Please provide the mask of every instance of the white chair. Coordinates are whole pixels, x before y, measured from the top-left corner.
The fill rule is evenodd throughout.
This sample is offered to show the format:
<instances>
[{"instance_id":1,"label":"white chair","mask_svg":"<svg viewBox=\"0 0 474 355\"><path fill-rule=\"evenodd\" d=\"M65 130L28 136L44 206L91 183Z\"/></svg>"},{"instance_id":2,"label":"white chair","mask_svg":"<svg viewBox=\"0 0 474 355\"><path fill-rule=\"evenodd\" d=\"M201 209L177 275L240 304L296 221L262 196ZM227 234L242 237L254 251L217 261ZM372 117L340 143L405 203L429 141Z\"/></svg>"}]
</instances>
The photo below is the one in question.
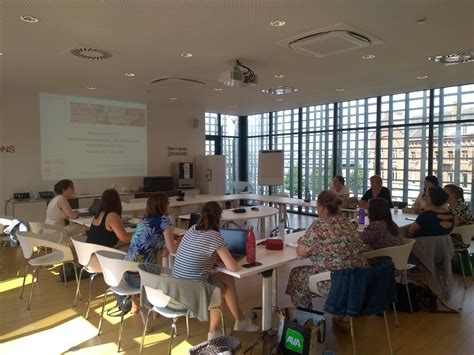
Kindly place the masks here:
<instances>
[{"instance_id":1,"label":"white chair","mask_svg":"<svg viewBox=\"0 0 474 355\"><path fill-rule=\"evenodd\" d=\"M362 303L363 304L362 308L365 308L363 315L369 315L373 314L373 306L380 307L380 304L374 305L370 305L370 298L367 297L374 289L377 284L374 280L379 279L382 275L385 276L385 273L378 275L371 272L370 268L362 268L358 271L366 274L369 273L372 281L366 282L366 287L364 291L364 299ZM309 287L310 291L321 297L325 297L319 289L318 287L318 283L331 280L331 272L325 272L310 276L309 281ZM345 297L349 299L353 297L352 293L354 290L348 286L347 290L348 294L337 298L337 305L336 309L340 312L344 309L343 307L348 305L342 305ZM356 354L355 340L353 322L353 317L357 317L361 315L354 315L349 316L352 342L353 354ZM390 353L392 355L392 350L390 337L386 314L386 311L383 311L385 326ZM359 279L357 279L357 275L362 275L358 273L353 273L354 280L350 281L359 284ZM345 314L347 315L349 309L345 309ZM383 306L388 308L388 303ZM335 272L339 272L343 270L333 271ZM361 313L361 309L357 312ZM387 289L388 293L391 290ZM385 288L381 290L384 292ZM386 269L388 266L384 266ZM378 270L375 270L378 274Z\"/></svg>"},{"instance_id":2,"label":"white chair","mask_svg":"<svg viewBox=\"0 0 474 355\"><path fill-rule=\"evenodd\" d=\"M79 275L73 307L76 307L78 297L80 290L80 285L83 271L90 273L90 278L87 309L85 318L88 319L91 301L91 293L92 283L95 277L102 272L97 258L94 252L101 250L105 250L121 254L124 256L127 253L116 249L96 244L86 243L87 235L72 237L71 240L74 246L79 264L82 266Z\"/></svg>"},{"instance_id":3,"label":"white chair","mask_svg":"<svg viewBox=\"0 0 474 355\"><path fill-rule=\"evenodd\" d=\"M187 294L192 293L194 298L200 300L199 306L206 309L199 309L204 312L207 317L209 309L218 309L222 301L221 291L218 287L214 287L209 285L205 286L203 282L172 278L170 269L153 264L146 263L138 265L138 269L141 279L141 284L145 291L146 297L148 301L152 306L148 311L143 332L139 354L142 354L150 313L154 312L172 320L170 339L168 354L171 354L174 336L178 336L176 325L177 318L182 316L186 317L187 338L190 338L189 327L189 317L193 315L190 309L169 296L166 291L162 291L160 285L168 286L178 294ZM212 288L212 293L208 303L204 302L202 297L204 287L208 287L209 292ZM222 311L221 313L222 329L225 335L225 325Z\"/></svg>"},{"instance_id":4,"label":"white chair","mask_svg":"<svg viewBox=\"0 0 474 355\"><path fill-rule=\"evenodd\" d=\"M48 224L41 222L28 222L29 231L37 234L41 235L42 238L59 243L64 243L67 239L67 233L63 227Z\"/></svg>"},{"instance_id":5,"label":"white chair","mask_svg":"<svg viewBox=\"0 0 474 355\"><path fill-rule=\"evenodd\" d=\"M39 234L30 232L18 232L17 237L23 252L24 257L28 260L23 281L20 297L20 300L22 298L29 264L33 268L32 275L32 281L27 309L30 309L35 278L35 271L36 273L36 280L37 282L40 267L62 264L64 276L64 283L66 287L66 274L65 263L72 263L74 266L74 270L77 282L77 275L72 252L70 247L44 239ZM32 255L35 248L39 248L41 247L51 248L52 252L48 254L33 258Z\"/></svg>"},{"instance_id":6,"label":"white chair","mask_svg":"<svg viewBox=\"0 0 474 355\"><path fill-rule=\"evenodd\" d=\"M103 316L107 294L111 291L120 296L126 296L126 297L140 294L140 289L130 286L123 278L123 274L128 271L132 272L136 272L138 271L137 267L138 263L125 260L123 254L115 251L99 250L96 253L104 278L104 280L109 287L104 294L100 319L98 333L100 335L102 326ZM117 352L120 352L120 348L123 326L123 322L124 314L122 313L121 317L118 341L118 347Z\"/></svg>"},{"instance_id":7,"label":"white chair","mask_svg":"<svg viewBox=\"0 0 474 355\"><path fill-rule=\"evenodd\" d=\"M455 253L458 255L460 262L463 279L465 288L467 288L466 280L465 276L465 272L462 260L462 253L469 250L471 243L472 238L474 235L474 224L470 224L468 225L464 225L455 227L452 231L452 233L456 233L461 235L463 243L468 246L464 248L454 249ZM468 252L468 257L469 263L472 279L474 282L474 275L472 262Z\"/></svg>"},{"instance_id":8,"label":"white chair","mask_svg":"<svg viewBox=\"0 0 474 355\"><path fill-rule=\"evenodd\" d=\"M233 183L234 193L239 194L248 194L252 193L253 189L251 184L245 181L236 181Z\"/></svg>"},{"instance_id":9,"label":"white chair","mask_svg":"<svg viewBox=\"0 0 474 355\"><path fill-rule=\"evenodd\" d=\"M412 249L415 243L415 239L409 238L405 238L402 245L378 249L369 251L364 253L366 258L371 258L383 256L387 256L391 258L397 271L402 272L400 278L402 279L400 280L403 284L403 277L405 280L405 285L409 303L410 310L413 314L413 309L409 291L408 286L407 272L408 268L408 260ZM398 319L395 312L396 325L398 326Z\"/></svg>"}]
</instances>

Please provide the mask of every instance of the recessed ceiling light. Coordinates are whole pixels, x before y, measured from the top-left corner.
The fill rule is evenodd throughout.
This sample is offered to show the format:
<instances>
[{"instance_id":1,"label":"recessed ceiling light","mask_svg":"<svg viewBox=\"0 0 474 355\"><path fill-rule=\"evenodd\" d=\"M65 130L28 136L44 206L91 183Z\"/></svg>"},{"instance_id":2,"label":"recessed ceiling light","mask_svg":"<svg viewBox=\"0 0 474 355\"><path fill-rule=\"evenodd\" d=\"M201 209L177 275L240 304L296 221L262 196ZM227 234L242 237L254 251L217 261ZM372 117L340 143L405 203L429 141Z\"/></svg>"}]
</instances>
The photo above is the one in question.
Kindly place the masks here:
<instances>
[{"instance_id":1,"label":"recessed ceiling light","mask_svg":"<svg viewBox=\"0 0 474 355\"><path fill-rule=\"evenodd\" d=\"M88 86L87 89L90 90L96 90L96 87L92 86Z\"/></svg>"},{"instance_id":2,"label":"recessed ceiling light","mask_svg":"<svg viewBox=\"0 0 474 355\"><path fill-rule=\"evenodd\" d=\"M276 98L278 99L275 99L275 101L280 102L284 100L285 99L280 98Z\"/></svg>"},{"instance_id":3,"label":"recessed ceiling light","mask_svg":"<svg viewBox=\"0 0 474 355\"><path fill-rule=\"evenodd\" d=\"M286 76L283 74L276 74L275 73L274 78L279 79L283 78Z\"/></svg>"},{"instance_id":4,"label":"recessed ceiling light","mask_svg":"<svg viewBox=\"0 0 474 355\"><path fill-rule=\"evenodd\" d=\"M237 108L237 105L231 105L230 108Z\"/></svg>"},{"instance_id":5,"label":"recessed ceiling light","mask_svg":"<svg viewBox=\"0 0 474 355\"><path fill-rule=\"evenodd\" d=\"M285 25L286 23L286 21L284 20L274 20L270 22L270 25L273 27L281 27Z\"/></svg>"},{"instance_id":6,"label":"recessed ceiling light","mask_svg":"<svg viewBox=\"0 0 474 355\"><path fill-rule=\"evenodd\" d=\"M219 92L223 90L222 88L216 88L218 87L214 88L214 92L215 91Z\"/></svg>"},{"instance_id":7,"label":"recessed ceiling light","mask_svg":"<svg viewBox=\"0 0 474 355\"><path fill-rule=\"evenodd\" d=\"M280 95L298 91L298 89L288 86L275 86L277 87L272 87L267 89L263 89L262 92L271 94Z\"/></svg>"},{"instance_id":8,"label":"recessed ceiling light","mask_svg":"<svg viewBox=\"0 0 474 355\"><path fill-rule=\"evenodd\" d=\"M30 23L35 23L39 22L39 19L33 16L27 15L23 16L21 16L20 19L25 22Z\"/></svg>"},{"instance_id":9,"label":"recessed ceiling light","mask_svg":"<svg viewBox=\"0 0 474 355\"><path fill-rule=\"evenodd\" d=\"M174 101L178 100L177 99L177 97L169 97L169 100Z\"/></svg>"},{"instance_id":10,"label":"recessed ceiling light","mask_svg":"<svg viewBox=\"0 0 474 355\"><path fill-rule=\"evenodd\" d=\"M127 77L135 77L135 73L125 73L123 74Z\"/></svg>"},{"instance_id":11,"label":"recessed ceiling light","mask_svg":"<svg viewBox=\"0 0 474 355\"><path fill-rule=\"evenodd\" d=\"M427 75L423 75L421 76L417 76L417 79L422 80L426 79L429 77Z\"/></svg>"},{"instance_id":12,"label":"recessed ceiling light","mask_svg":"<svg viewBox=\"0 0 474 355\"><path fill-rule=\"evenodd\" d=\"M369 55L364 55L363 54L362 59L366 60L370 60L375 58L376 56L372 54L367 54Z\"/></svg>"},{"instance_id":13,"label":"recessed ceiling light","mask_svg":"<svg viewBox=\"0 0 474 355\"><path fill-rule=\"evenodd\" d=\"M0 52L0 56L3 56L4 53L2 52Z\"/></svg>"},{"instance_id":14,"label":"recessed ceiling light","mask_svg":"<svg viewBox=\"0 0 474 355\"><path fill-rule=\"evenodd\" d=\"M188 58L192 57L194 55L191 53L187 52L183 52L182 54L181 52L181 57Z\"/></svg>"},{"instance_id":15,"label":"recessed ceiling light","mask_svg":"<svg viewBox=\"0 0 474 355\"><path fill-rule=\"evenodd\" d=\"M342 88L338 88L337 87L336 92L342 92L346 89Z\"/></svg>"}]
</instances>

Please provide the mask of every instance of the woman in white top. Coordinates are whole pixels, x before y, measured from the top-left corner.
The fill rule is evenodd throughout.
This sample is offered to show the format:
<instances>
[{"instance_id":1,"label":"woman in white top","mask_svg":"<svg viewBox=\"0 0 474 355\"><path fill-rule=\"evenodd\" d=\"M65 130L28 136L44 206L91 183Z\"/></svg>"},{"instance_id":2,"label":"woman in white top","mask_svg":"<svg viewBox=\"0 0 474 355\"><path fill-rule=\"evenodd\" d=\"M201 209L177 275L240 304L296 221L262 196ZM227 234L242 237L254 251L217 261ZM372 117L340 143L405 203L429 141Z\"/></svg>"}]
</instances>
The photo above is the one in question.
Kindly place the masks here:
<instances>
[{"instance_id":1,"label":"woman in white top","mask_svg":"<svg viewBox=\"0 0 474 355\"><path fill-rule=\"evenodd\" d=\"M68 201L68 198L74 196L74 185L72 181L67 179L64 179L55 184L54 189L56 196L49 202L46 213L45 223L61 227L64 227L68 235L72 236L83 231L83 227L78 225L65 225L65 219L76 219L79 215L77 212L73 211Z\"/></svg>"},{"instance_id":2,"label":"woman in white top","mask_svg":"<svg viewBox=\"0 0 474 355\"><path fill-rule=\"evenodd\" d=\"M343 204L345 206L349 198L349 191L345 185L345 181L344 177L337 175L339 176L334 176L333 181L333 185L330 190L332 192L340 199L342 200Z\"/></svg>"},{"instance_id":3,"label":"woman in white top","mask_svg":"<svg viewBox=\"0 0 474 355\"><path fill-rule=\"evenodd\" d=\"M423 191L421 191L414 203L413 208L416 212L422 212L426 210L428 206L427 205L424 198L425 195L428 190L433 187L439 187L439 181L437 177L433 175L429 175L425 177L424 183L424 187Z\"/></svg>"}]
</instances>

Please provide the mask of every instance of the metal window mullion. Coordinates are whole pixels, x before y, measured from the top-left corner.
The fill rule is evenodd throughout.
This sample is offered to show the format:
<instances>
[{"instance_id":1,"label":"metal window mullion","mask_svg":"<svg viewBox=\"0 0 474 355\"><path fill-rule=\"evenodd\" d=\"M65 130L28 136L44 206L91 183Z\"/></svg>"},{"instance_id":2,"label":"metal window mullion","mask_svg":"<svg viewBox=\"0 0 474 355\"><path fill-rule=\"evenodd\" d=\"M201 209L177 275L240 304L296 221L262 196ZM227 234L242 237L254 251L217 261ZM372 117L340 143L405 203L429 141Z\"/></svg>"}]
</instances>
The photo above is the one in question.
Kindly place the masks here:
<instances>
[{"instance_id":1,"label":"metal window mullion","mask_svg":"<svg viewBox=\"0 0 474 355\"><path fill-rule=\"evenodd\" d=\"M424 91L423 98L423 117L422 126L421 149L422 149L421 153L421 157L420 176L422 181L424 181L424 178L427 174L427 163L428 157L426 156L426 152L427 142L428 140L428 148L430 144L429 142L430 136L431 135L432 137L432 132L429 131L432 130L432 126L430 126L429 117L428 120L428 125L426 124L425 107L426 95L426 91ZM428 127L428 136L427 138L426 131L426 127ZM421 190L421 185L420 188Z\"/></svg>"},{"instance_id":2,"label":"metal window mullion","mask_svg":"<svg viewBox=\"0 0 474 355\"><path fill-rule=\"evenodd\" d=\"M368 172L368 165L369 161L368 150L369 134L369 130L365 128L364 133L363 162L364 167L363 170L363 182L362 191L366 191L367 190ZM364 99L364 126L367 127L369 126L368 121L368 99ZM358 175L358 172L356 176L358 180L359 173Z\"/></svg>"},{"instance_id":3,"label":"metal window mullion","mask_svg":"<svg viewBox=\"0 0 474 355\"><path fill-rule=\"evenodd\" d=\"M388 128L388 133L387 140L388 138L387 147L387 166L386 166L388 177L388 181L387 186L392 192L393 188L393 128ZM389 124L393 124L393 98L391 94L389 97L389 113L388 111L389 119Z\"/></svg>"},{"instance_id":4,"label":"metal window mullion","mask_svg":"<svg viewBox=\"0 0 474 355\"><path fill-rule=\"evenodd\" d=\"M325 129L324 136L324 150L323 150L326 163L324 165L324 175L323 179L324 183L324 190L328 190L328 184L329 166L328 162L329 144L329 130L328 132L330 116L329 115L329 104L325 104L325 118L324 123L325 121L324 128ZM321 153L320 152L320 158L322 162L323 157ZM335 153L334 151L333 156Z\"/></svg>"},{"instance_id":5,"label":"metal window mullion","mask_svg":"<svg viewBox=\"0 0 474 355\"><path fill-rule=\"evenodd\" d=\"M461 86L458 86L457 99L457 109L456 118L457 122L456 124L455 145L454 156L455 160L454 163L455 169L454 173L455 177L455 184L460 185L461 180L460 177L461 150L461 135L462 129L460 119L461 119L462 105L462 95Z\"/></svg>"},{"instance_id":6,"label":"metal window mullion","mask_svg":"<svg viewBox=\"0 0 474 355\"><path fill-rule=\"evenodd\" d=\"M438 152L437 157L437 175L439 180L442 185L443 182L443 159L444 149L443 142L442 138L444 134L444 124L443 126L444 118L444 89L441 87L439 95L439 110L438 133L438 141L437 148ZM434 147L434 141L433 144Z\"/></svg>"},{"instance_id":7,"label":"metal window mullion","mask_svg":"<svg viewBox=\"0 0 474 355\"><path fill-rule=\"evenodd\" d=\"M404 142L404 148L405 152L404 156L404 160L403 167L404 165L403 178L403 199L404 201L408 201L408 182L409 158L408 154L409 150L409 129L405 129ZM409 107L408 94L405 94L405 124L409 124Z\"/></svg>"}]
</instances>

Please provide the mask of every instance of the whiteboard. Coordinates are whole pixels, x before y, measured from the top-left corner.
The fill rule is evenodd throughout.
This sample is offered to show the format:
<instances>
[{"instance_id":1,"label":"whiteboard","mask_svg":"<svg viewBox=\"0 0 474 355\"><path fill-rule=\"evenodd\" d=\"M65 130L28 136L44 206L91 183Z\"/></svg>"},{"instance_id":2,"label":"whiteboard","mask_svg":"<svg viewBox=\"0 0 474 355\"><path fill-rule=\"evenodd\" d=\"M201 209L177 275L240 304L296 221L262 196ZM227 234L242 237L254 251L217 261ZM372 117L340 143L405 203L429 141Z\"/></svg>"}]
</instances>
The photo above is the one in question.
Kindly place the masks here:
<instances>
[{"instance_id":1,"label":"whiteboard","mask_svg":"<svg viewBox=\"0 0 474 355\"><path fill-rule=\"evenodd\" d=\"M281 150L273 150L271 151L259 151L258 185L262 185L278 186L284 184L284 152Z\"/></svg>"}]
</instances>

